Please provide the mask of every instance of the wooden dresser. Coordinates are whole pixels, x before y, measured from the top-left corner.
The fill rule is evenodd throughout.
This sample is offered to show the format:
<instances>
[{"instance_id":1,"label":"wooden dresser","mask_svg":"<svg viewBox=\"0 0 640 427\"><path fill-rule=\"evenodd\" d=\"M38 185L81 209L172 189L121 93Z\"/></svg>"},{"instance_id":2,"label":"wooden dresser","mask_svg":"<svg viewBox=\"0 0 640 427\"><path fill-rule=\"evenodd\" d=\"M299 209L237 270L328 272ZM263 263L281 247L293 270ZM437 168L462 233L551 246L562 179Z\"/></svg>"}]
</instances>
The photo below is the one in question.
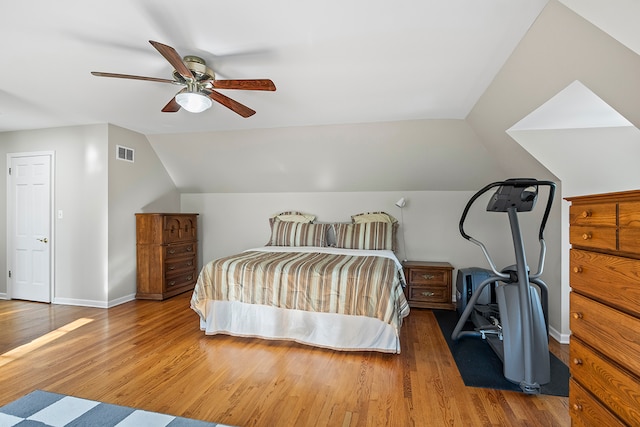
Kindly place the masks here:
<instances>
[{"instance_id":1,"label":"wooden dresser","mask_svg":"<svg viewBox=\"0 0 640 427\"><path fill-rule=\"evenodd\" d=\"M198 273L197 268L197 214L159 213L140 214L136 214L137 286L136 298L160 300L194 289Z\"/></svg>"},{"instance_id":2,"label":"wooden dresser","mask_svg":"<svg viewBox=\"0 0 640 427\"><path fill-rule=\"evenodd\" d=\"M408 302L410 307L454 310L455 306L452 301L452 274L453 266L446 262L406 261L403 264L405 277L407 281L407 286L405 290Z\"/></svg>"},{"instance_id":3,"label":"wooden dresser","mask_svg":"<svg viewBox=\"0 0 640 427\"><path fill-rule=\"evenodd\" d=\"M640 190L587 196L567 198L570 203L570 285L572 289L570 297L570 326L572 333L570 344L570 369L571 373L569 403L573 426L601 426L640 425Z\"/></svg>"}]
</instances>

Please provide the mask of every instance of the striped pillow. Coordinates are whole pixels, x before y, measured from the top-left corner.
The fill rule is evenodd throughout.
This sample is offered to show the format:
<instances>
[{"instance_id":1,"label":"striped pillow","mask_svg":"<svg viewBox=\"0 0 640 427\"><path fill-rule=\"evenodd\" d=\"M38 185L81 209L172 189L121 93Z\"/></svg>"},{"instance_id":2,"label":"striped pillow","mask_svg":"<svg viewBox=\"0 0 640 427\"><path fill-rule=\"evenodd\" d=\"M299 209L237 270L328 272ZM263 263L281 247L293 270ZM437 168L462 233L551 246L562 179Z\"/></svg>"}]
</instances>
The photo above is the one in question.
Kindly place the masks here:
<instances>
[{"instance_id":1,"label":"striped pillow","mask_svg":"<svg viewBox=\"0 0 640 427\"><path fill-rule=\"evenodd\" d=\"M315 219L315 215L307 214L301 212L293 211L284 212L271 216L269 220L270 227L273 227L273 224L276 220L296 222L309 223L313 222Z\"/></svg>"},{"instance_id":2,"label":"striped pillow","mask_svg":"<svg viewBox=\"0 0 640 427\"><path fill-rule=\"evenodd\" d=\"M368 213L363 213L355 215L352 215L352 222L358 224L356 223L378 222L382 222L395 223L398 221L394 217L384 212L366 212Z\"/></svg>"},{"instance_id":3,"label":"striped pillow","mask_svg":"<svg viewBox=\"0 0 640 427\"><path fill-rule=\"evenodd\" d=\"M336 242L335 246L338 248L350 249L377 250L396 250L396 237L397 223L379 222L369 222L354 224L338 223L333 225L334 229Z\"/></svg>"},{"instance_id":4,"label":"striped pillow","mask_svg":"<svg viewBox=\"0 0 640 427\"><path fill-rule=\"evenodd\" d=\"M320 247L327 246L327 242L326 237L329 224L318 224L297 222L283 221L277 219L273 222L271 236L267 246L313 246Z\"/></svg>"}]
</instances>

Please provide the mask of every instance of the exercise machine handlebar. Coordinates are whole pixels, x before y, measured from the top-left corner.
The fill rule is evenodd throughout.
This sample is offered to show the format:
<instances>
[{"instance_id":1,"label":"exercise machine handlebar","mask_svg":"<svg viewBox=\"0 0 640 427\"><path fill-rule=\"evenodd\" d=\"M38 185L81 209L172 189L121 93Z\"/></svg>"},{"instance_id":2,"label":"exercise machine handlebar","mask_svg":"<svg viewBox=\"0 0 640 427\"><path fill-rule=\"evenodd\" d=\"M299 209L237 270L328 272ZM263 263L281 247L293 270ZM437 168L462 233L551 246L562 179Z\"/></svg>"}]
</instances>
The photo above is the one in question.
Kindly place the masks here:
<instances>
[{"instance_id":1,"label":"exercise machine handlebar","mask_svg":"<svg viewBox=\"0 0 640 427\"><path fill-rule=\"evenodd\" d=\"M516 189L519 191L519 200L513 200L507 197L503 199L498 196L499 190L489 204L486 210L502 212L515 208L518 212L530 211L533 207L537 198L538 192L540 186L545 186L549 187L549 193L538 234L540 249L538 271L530 276L533 279L540 277L542 273L545 259L546 249L546 244L544 240L544 231L551 209L555 193L556 185L553 181L544 181L528 178L514 178L503 181L498 181L488 184L473 195L464 208L459 224L459 230L463 238L479 246L488 262L493 273L500 278L508 278L510 274L498 271L485 245L465 232L464 227L464 223L471 207L479 197L496 187L502 187Z\"/></svg>"}]
</instances>

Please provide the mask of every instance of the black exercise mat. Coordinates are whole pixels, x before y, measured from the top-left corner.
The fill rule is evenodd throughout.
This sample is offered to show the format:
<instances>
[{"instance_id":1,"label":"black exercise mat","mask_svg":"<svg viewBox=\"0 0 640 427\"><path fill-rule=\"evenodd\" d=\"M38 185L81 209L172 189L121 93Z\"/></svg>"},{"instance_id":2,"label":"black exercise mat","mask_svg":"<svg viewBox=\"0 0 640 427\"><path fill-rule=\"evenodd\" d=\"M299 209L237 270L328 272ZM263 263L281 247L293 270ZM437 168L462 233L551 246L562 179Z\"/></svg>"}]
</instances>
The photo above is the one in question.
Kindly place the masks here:
<instances>
[{"instance_id":1,"label":"black exercise mat","mask_svg":"<svg viewBox=\"0 0 640 427\"><path fill-rule=\"evenodd\" d=\"M462 337L455 342L450 338L458 320L457 311L433 310L435 316L460 373L466 386L516 391L522 392L519 385L507 380L503 375L502 361L486 342L479 337ZM550 352L551 382L541 386L541 394L567 397L569 386L569 370L567 366ZM473 326L469 321L464 330L472 330Z\"/></svg>"}]
</instances>

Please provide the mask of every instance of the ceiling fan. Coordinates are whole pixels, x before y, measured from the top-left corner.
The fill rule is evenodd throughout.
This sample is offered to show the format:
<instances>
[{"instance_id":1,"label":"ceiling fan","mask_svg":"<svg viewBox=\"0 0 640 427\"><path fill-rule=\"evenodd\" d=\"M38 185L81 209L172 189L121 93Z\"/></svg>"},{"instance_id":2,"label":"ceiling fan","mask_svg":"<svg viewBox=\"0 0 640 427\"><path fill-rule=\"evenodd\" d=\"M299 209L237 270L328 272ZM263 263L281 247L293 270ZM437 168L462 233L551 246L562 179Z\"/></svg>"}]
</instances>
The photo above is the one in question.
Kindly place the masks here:
<instances>
[{"instance_id":1,"label":"ceiling fan","mask_svg":"<svg viewBox=\"0 0 640 427\"><path fill-rule=\"evenodd\" d=\"M274 84L270 79L217 80L213 71L208 67L203 59L197 56L189 55L182 58L173 47L151 40L150 42L158 51L174 68L173 79L168 79L122 74L99 72L90 72L95 76L142 80L174 84L184 86L165 106L161 111L166 112L176 112L183 108L190 112L201 112L211 107L212 100L221 104L245 118L253 115L256 111L218 92L213 89L233 89L271 91L277 90Z\"/></svg>"}]
</instances>

